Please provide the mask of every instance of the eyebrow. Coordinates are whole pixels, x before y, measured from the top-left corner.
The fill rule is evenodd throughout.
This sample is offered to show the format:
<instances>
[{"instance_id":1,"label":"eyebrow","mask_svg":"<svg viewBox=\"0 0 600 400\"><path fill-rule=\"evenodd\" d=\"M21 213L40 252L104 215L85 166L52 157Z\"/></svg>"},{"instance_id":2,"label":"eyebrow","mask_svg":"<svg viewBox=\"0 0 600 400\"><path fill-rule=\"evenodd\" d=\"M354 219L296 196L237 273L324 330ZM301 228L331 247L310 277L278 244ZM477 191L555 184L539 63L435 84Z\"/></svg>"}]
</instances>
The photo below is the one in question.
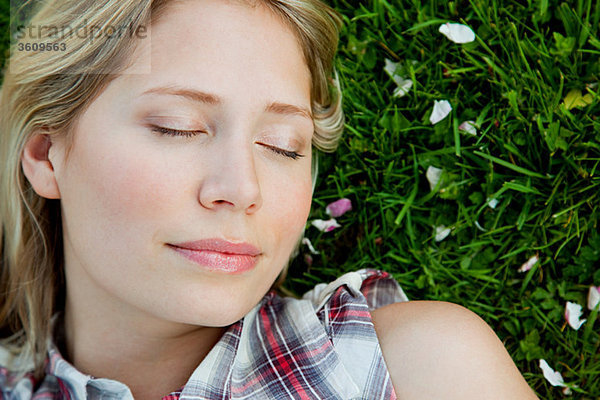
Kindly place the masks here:
<instances>
[{"instance_id":1,"label":"eyebrow","mask_svg":"<svg viewBox=\"0 0 600 400\"><path fill-rule=\"evenodd\" d=\"M142 94L157 94L178 96L195 102L208 104L211 105L218 105L224 103L219 96L193 89L169 86L165 87L158 87L147 90ZM311 111L306 107L278 102L271 102L264 109L265 112L283 115L298 115L309 119L313 122L313 117Z\"/></svg>"}]
</instances>

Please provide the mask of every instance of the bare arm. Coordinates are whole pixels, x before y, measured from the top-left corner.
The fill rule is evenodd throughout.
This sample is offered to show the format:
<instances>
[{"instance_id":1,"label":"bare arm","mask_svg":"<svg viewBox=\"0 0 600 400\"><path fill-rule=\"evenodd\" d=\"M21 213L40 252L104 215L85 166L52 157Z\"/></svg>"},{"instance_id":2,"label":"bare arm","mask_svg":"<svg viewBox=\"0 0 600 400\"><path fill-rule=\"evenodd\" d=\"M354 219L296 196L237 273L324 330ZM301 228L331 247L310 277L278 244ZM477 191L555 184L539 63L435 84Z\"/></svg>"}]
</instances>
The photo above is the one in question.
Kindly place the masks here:
<instances>
[{"instance_id":1,"label":"bare arm","mask_svg":"<svg viewBox=\"0 0 600 400\"><path fill-rule=\"evenodd\" d=\"M532 400L537 398L520 373L501 342L489 326L477 315L461 306L444 302L420 301L413 301L405 303L396 303L372 311L372 317L386 363L398 398L405 400L420 399L499 399L513 400L517 399Z\"/></svg>"}]
</instances>

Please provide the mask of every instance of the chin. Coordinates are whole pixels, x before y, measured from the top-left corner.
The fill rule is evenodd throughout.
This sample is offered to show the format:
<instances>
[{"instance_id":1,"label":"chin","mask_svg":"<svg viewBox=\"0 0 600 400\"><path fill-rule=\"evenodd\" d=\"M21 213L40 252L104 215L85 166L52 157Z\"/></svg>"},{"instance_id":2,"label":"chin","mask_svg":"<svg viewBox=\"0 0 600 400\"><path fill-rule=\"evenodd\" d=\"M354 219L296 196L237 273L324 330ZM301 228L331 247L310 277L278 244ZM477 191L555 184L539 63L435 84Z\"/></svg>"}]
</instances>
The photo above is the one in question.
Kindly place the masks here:
<instances>
[{"instance_id":1,"label":"chin","mask_svg":"<svg viewBox=\"0 0 600 400\"><path fill-rule=\"evenodd\" d=\"M215 327L224 327L232 324L243 318L258 302L246 297L238 296L229 296L226 298L220 297L214 302L207 303L206 301L190 304L187 307L183 305L175 310L170 315L175 317L170 319L187 324L198 326Z\"/></svg>"}]
</instances>

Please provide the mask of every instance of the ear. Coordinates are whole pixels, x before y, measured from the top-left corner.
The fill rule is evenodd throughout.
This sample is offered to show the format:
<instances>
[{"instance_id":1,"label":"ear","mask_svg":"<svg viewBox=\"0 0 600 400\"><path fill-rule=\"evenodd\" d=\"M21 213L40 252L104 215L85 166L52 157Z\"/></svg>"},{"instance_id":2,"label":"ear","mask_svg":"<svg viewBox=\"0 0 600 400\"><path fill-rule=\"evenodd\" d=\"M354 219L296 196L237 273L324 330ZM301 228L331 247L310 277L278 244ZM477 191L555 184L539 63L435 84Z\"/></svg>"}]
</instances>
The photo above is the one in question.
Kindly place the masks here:
<instances>
[{"instance_id":1,"label":"ear","mask_svg":"<svg viewBox=\"0 0 600 400\"><path fill-rule=\"evenodd\" d=\"M55 176L54 168L48 156L52 141L51 137L47 134L36 133L26 142L21 159L22 168L25 175L35 192L42 197L49 199L60 199L60 191Z\"/></svg>"}]
</instances>

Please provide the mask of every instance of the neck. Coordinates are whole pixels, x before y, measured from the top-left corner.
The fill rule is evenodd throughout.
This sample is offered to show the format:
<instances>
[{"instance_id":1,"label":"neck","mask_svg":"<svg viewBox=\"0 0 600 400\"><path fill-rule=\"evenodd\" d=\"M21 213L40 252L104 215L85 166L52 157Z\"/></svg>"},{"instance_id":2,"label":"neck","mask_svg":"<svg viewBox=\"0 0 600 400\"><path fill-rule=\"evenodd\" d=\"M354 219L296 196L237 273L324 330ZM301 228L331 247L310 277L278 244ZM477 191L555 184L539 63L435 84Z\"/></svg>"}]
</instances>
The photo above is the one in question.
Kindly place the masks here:
<instances>
[{"instance_id":1,"label":"neck","mask_svg":"<svg viewBox=\"0 0 600 400\"><path fill-rule=\"evenodd\" d=\"M117 312L92 313L80 304L72 304L68 297L65 312L65 334L66 358L81 372L97 377L116 380L127 385L136 399L153 399L160 398L184 386L191 374L221 337L226 328L208 327L200 327L160 320L148 315L138 315L134 318L121 310Z\"/></svg>"}]
</instances>

